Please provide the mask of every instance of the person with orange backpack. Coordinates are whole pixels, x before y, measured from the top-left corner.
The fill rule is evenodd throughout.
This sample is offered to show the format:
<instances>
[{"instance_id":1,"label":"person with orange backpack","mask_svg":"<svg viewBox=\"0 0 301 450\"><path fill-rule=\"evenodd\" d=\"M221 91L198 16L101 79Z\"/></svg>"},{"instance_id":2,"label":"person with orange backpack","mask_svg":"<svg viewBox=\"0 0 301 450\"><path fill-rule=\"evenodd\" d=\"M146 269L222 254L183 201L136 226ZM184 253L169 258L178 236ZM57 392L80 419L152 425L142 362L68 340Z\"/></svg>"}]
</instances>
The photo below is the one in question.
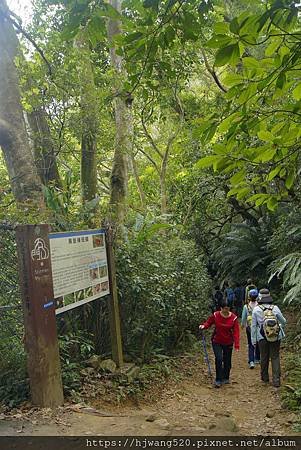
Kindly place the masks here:
<instances>
[{"instance_id":1,"label":"person with orange backpack","mask_svg":"<svg viewBox=\"0 0 301 450\"><path fill-rule=\"evenodd\" d=\"M248 294L248 303L244 305L242 313L241 327L246 329L247 338L248 342L248 363L250 369L254 369L255 365L260 363L260 353L259 346L257 341L255 347L252 343L251 337L252 315L254 308L258 305L257 301L258 293L258 289L251 289Z\"/></svg>"}]
</instances>

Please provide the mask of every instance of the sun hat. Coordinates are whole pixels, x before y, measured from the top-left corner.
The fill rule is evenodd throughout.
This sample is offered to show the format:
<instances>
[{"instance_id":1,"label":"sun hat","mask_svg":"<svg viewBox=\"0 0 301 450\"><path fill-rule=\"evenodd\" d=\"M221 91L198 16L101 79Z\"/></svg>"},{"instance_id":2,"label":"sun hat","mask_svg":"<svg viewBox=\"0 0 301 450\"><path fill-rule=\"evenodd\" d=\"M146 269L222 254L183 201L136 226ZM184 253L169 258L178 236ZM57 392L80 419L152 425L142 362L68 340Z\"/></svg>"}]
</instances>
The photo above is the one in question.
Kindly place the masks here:
<instances>
[{"instance_id":1,"label":"sun hat","mask_svg":"<svg viewBox=\"0 0 301 450\"><path fill-rule=\"evenodd\" d=\"M273 302L273 300L268 289L264 288L259 290L258 303L262 304L271 303Z\"/></svg>"}]
</instances>

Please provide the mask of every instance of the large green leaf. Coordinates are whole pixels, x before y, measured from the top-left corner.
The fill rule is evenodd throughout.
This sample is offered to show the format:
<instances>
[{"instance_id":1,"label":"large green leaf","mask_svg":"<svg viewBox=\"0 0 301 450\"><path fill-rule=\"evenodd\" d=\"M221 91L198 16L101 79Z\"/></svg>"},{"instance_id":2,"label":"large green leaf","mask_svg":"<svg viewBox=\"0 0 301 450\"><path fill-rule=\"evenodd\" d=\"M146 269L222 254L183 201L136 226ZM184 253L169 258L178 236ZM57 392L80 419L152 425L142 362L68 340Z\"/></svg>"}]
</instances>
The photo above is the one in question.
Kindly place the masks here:
<instances>
[{"instance_id":1,"label":"large green leaf","mask_svg":"<svg viewBox=\"0 0 301 450\"><path fill-rule=\"evenodd\" d=\"M219 155L210 155L200 159L195 165L195 168L200 169L207 168L212 166L222 157Z\"/></svg>"},{"instance_id":2,"label":"large green leaf","mask_svg":"<svg viewBox=\"0 0 301 450\"><path fill-rule=\"evenodd\" d=\"M242 83L243 79L242 75L235 73L228 73L223 79L223 83L227 86L231 87Z\"/></svg>"},{"instance_id":3,"label":"large green leaf","mask_svg":"<svg viewBox=\"0 0 301 450\"><path fill-rule=\"evenodd\" d=\"M272 147L273 148L270 148L259 155L254 159L254 162L267 162L273 160L274 157L277 151L277 149Z\"/></svg>"},{"instance_id":4,"label":"large green leaf","mask_svg":"<svg viewBox=\"0 0 301 450\"><path fill-rule=\"evenodd\" d=\"M292 187L294 183L295 179L295 172L294 170L290 170L288 173L287 177L285 181L285 185L288 190L290 190Z\"/></svg>"},{"instance_id":5,"label":"large green leaf","mask_svg":"<svg viewBox=\"0 0 301 450\"><path fill-rule=\"evenodd\" d=\"M272 36L271 41L267 47L265 51L265 55L268 57L273 56L277 49L280 45L282 40L282 38L277 36Z\"/></svg>"},{"instance_id":6,"label":"large green leaf","mask_svg":"<svg viewBox=\"0 0 301 450\"><path fill-rule=\"evenodd\" d=\"M275 211L275 209L276 209L278 205L278 201L276 197L273 196L269 198L267 202L267 208L271 211Z\"/></svg>"},{"instance_id":7,"label":"large green leaf","mask_svg":"<svg viewBox=\"0 0 301 450\"><path fill-rule=\"evenodd\" d=\"M301 83L297 85L293 91L292 94L295 100L299 101L300 99L301 101Z\"/></svg>"},{"instance_id":8,"label":"large green leaf","mask_svg":"<svg viewBox=\"0 0 301 450\"><path fill-rule=\"evenodd\" d=\"M211 39L206 42L206 47L213 48L219 48L234 42L232 38L227 35L219 34L215 34Z\"/></svg>"},{"instance_id":9,"label":"large green leaf","mask_svg":"<svg viewBox=\"0 0 301 450\"><path fill-rule=\"evenodd\" d=\"M275 168L268 174L267 179L269 181L273 180L279 173L281 171L282 167L283 166L278 166Z\"/></svg>"},{"instance_id":10,"label":"large green leaf","mask_svg":"<svg viewBox=\"0 0 301 450\"><path fill-rule=\"evenodd\" d=\"M235 112L221 122L221 123L218 127L218 131L222 133L228 131L231 125L233 125L233 123L238 123L241 118L241 112Z\"/></svg>"},{"instance_id":11,"label":"large green leaf","mask_svg":"<svg viewBox=\"0 0 301 450\"><path fill-rule=\"evenodd\" d=\"M244 67L249 68L259 68L260 64L259 60L258 62L254 57L244 57L242 60Z\"/></svg>"},{"instance_id":12,"label":"large green leaf","mask_svg":"<svg viewBox=\"0 0 301 450\"><path fill-rule=\"evenodd\" d=\"M225 22L218 22L213 25L213 27L214 33L218 35L224 35L228 33L229 31L229 24Z\"/></svg>"},{"instance_id":13,"label":"large green leaf","mask_svg":"<svg viewBox=\"0 0 301 450\"><path fill-rule=\"evenodd\" d=\"M258 132L258 135L259 139L260 139L267 142L273 142L274 138L273 134L267 130L262 130Z\"/></svg>"},{"instance_id":14,"label":"large green leaf","mask_svg":"<svg viewBox=\"0 0 301 450\"><path fill-rule=\"evenodd\" d=\"M215 66L219 67L223 66L228 63L231 65L235 65L238 61L240 56L240 51L238 43L235 43L222 48L218 50L216 54L215 61Z\"/></svg>"}]
</instances>

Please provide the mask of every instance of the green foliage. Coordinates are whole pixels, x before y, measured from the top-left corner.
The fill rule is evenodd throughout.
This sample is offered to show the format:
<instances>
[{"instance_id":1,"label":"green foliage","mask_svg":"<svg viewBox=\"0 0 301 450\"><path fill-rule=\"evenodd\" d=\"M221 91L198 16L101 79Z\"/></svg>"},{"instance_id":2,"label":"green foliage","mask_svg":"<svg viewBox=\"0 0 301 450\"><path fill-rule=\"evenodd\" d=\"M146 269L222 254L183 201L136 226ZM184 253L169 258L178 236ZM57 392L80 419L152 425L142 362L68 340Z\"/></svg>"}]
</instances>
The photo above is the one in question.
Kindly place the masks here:
<instances>
[{"instance_id":1,"label":"green foliage","mask_svg":"<svg viewBox=\"0 0 301 450\"><path fill-rule=\"evenodd\" d=\"M117 258L118 282L121 304L123 333L126 352L134 354L144 359L148 359L155 352L170 352L175 350L184 338L186 330L195 331L200 320L207 314L210 283L204 263L196 251L192 242L186 241L165 231L161 236L146 237L142 240L141 235L134 236L118 250Z\"/></svg>"},{"instance_id":2,"label":"green foliage","mask_svg":"<svg viewBox=\"0 0 301 450\"><path fill-rule=\"evenodd\" d=\"M26 367L26 359L24 345L22 338L23 334L23 315L21 309L10 309L6 310L1 309L0 340L0 351L2 355L0 365L0 401L12 407L17 405L28 398L29 392L29 382ZM6 302L9 303L9 297L6 297ZM2 303L4 299L2 296Z\"/></svg>"},{"instance_id":3,"label":"green foliage","mask_svg":"<svg viewBox=\"0 0 301 450\"><path fill-rule=\"evenodd\" d=\"M10 407L15 407L29 398L29 381L27 377L26 371L24 365L23 367L24 362L22 360L22 366L17 365L19 361L15 361L14 367L9 372L5 372L1 373L0 380L0 401L4 404Z\"/></svg>"},{"instance_id":4,"label":"green foliage","mask_svg":"<svg viewBox=\"0 0 301 450\"><path fill-rule=\"evenodd\" d=\"M267 9L263 10L259 2L253 2L254 14L244 12L231 20L229 28L225 23L215 24L215 33L207 42L208 48L216 48L215 63L216 67L227 65L227 72L223 79L228 91L225 95L225 105L221 114L214 111L209 119L216 128L206 141L214 143L212 153L199 161L195 167L202 168L212 166L214 170L223 173L235 172L242 176L230 179L231 189L229 195L235 196L257 206L266 205L268 210L275 211L279 203L291 194L293 186L298 186L295 167L298 157L298 150L300 141L299 112L300 85L294 74L300 64L300 24L297 7L278 1L270 2ZM253 186L257 186L257 192L253 192Z\"/></svg>"},{"instance_id":5,"label":"green foliage","mask_svg":"<svg viewBox=\"0 0 301 450\"><path fill-rule=\"evenodd\" d=\"M17 405L28 397L29 386L26 371L26 366L24 344L22 338L24 333L23 318L23 314L18 282L18 273L16 265L17 254L16 250L15 233L13 229L9 228L7 224L0 225L0 231L1 240L0 249L0 312L1 316L0 329L0 351L1 355L0 366L0 401L11 406Z\"/></svg>"},{"instance_id":6,"label":"green foliage","mask_svg":"<svg viewBox=\"0 0 301 450\"><path fill-rule=\"evenodd\" d=\"M294 354L290 353L286 356L285 361L285 368L288 375L286 381L286 383L291 387L282 392L282 399L285 406L290 409L301 412L301 391L300 387L301 379L301 358L295 351Z\"/></svg>"},{"instance_id":7,"label":"green foliage","mask_svg":"<svg viewBox=\"0 0 301 450\"><path fill-rule=\"evenodd\" d=\"M219 272L223 277L232 279L234 281L244 280L250 277L260 283L266 284L266 268L271 260L271 255L267 250L268 233L265 229L245 224L232 225L232 230L224 235L221 243L217 248L215 258L219 268Z\"/></svg>"},{"instance_id":8,"label":"green foliage","mask_svg":"<svg viewBox=\"0 0 301 450\"><path fill-rule=\"evenodd\" d=\"M285 293L284 302L286 302L290 305L295 306L299 305L301 301L301 278L300 274L301 262L301 249L296 249L296 250L288 254L283 257L276 259L270 267L271 271L270 281L275 277L282 278L283 286ZM301 230L299 226L294 230L294 234L298 234L300 240L300 234Z\"/></svg>"},{"instance_id":9,"label":"green foliage","mask_svg":"<svg viewBox=\"0 0 301 450\"><path fill-rule=\"evenodd\" d=\"M269 268L270 274L270 280L280 279L282 283L285 294L284 297L284 302L295 308L300 305L301 299L301 279L300 275L301 259L301 237L300 214L297 208L288 212L287 215L280 219L277 227L275 227L273 235L270 239L269 246L275 257L275 258Z\"/></svg>"},{"instance_id":10,"label":"green foliage","mask_svg":"<svg viewBox=\"0 0 301 450\"><path fill-rule=\"evenodd\" d=\"M113 385L110 389L110 391L115 390L118 403L131 399L137 401L149 396L153 389L164 384L171 376L174 379L179 376L178 369L178 361L174 358L163 355L159 355L158 357L154 357L150 363L141 365L138 375L132 380L130 380L126 377L118 374L113 377Z\"/></svg>"},{"instance_id":11,"label":"green foliage","mask_svg":"<svg viewBox=\"0 0 301 450\"><path fill-rule=\"evenodd\" d=\"M66 395L70 395L76 391L81 387L81 370L84 366L84 361L88 359L94 352L94 346L90 336L78 329L77 330L60 336L59 341L62 375L63 388Z\"/></svg>"},{"instance_id":12,"label":"green foliage","mask_svg":"<svg viewBox=\"0 0 301 450\"><path fill-rule=\"evenodd\" d=\"M46 204L52 214L49 218L56 229L64 230L79 229L86 226L87 222L91 228L94 223L99 222L99 216L96 216L95 212L95 208L99 203L99 198L96 198L82 205L81 200L77 195L79 181L78 176L71 171L67 171L63 180L63 186L60 188L53 186L43 186L43 190Z\"/></svg>"}]
</instances>

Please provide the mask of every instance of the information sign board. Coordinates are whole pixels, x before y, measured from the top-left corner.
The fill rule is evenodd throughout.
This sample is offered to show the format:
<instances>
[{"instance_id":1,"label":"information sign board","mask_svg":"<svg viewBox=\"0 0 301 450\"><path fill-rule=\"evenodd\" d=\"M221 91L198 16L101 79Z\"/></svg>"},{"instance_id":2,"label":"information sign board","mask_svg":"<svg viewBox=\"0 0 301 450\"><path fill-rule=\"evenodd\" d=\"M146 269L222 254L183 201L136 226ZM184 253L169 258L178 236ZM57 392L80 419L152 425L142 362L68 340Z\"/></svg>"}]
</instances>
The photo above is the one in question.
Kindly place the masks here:
<instances>
[{"instance_id":1,"label":"information sign board","mask_svg":"<svg viewBox=\"0 0 301 450\"><path fill-rule=\"evenodd\" d=\"M55 233L50 233L49 235L51 262L56 314L61 313L106 295L110 293L108 273L108 269L104 229L95 230Z\"/></svg>"}]
</instances>

